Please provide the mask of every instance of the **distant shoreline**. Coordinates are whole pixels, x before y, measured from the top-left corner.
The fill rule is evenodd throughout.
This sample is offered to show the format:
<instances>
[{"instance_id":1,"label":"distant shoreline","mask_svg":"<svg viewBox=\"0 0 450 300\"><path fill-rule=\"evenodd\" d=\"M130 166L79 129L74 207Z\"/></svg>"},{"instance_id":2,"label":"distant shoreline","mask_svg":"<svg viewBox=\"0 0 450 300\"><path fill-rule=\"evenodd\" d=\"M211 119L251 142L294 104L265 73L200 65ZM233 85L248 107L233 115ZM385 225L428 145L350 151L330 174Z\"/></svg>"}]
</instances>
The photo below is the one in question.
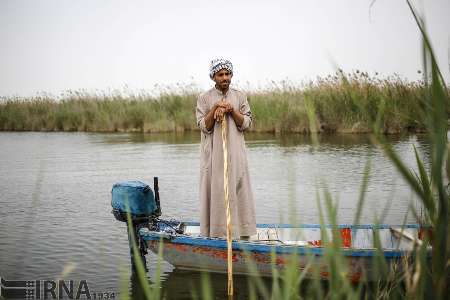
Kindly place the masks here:
<instances>
[{"instance_id":1,"label":"distant shoreline","mask_svg":"<svg viewBox=\"0 0 450 300\"><path fill-rule=\"evenodd\" d=\"M422 112L427 98L427 90L422 82L407 82L397 77L382 78L370 77L365 73L346 74L337 72L335 75L322 78L301 87L285 86L247 94L254 117L252 132L309 134L314 132L321 133L372 133L375 124L385 134L416 133L425 132L425 118ZM99 95L82 92L72 92L59 101L47 96L38 96L27 98L2 98L0 105L0 131L87 132L133 132L152 133L198 131L195 118L195 107L198 94L189 91L184 93L166 93L157 97L149 95ZM447 113L450 117L450 102Z\"/></svg>"},{"instance_id":2,"label":"distant shoreline","mask_svg":"<svg viewBox=\"0 0 450 300\"><path fill-rule=\"evenodd\" d=\"M126 129L128 130L119 129L114 131L106 130L91 131L83 130L48 130L44 129L38 130L0 130L0 132L31 132L54 133L60 133L64 132L68 133L72 132L89 133L106 133L104 134L112 133L131 133L154 134L160 134L173 133L177 134L188 133L193 133L197 132L200 133L200 129L185 129L182 128L173 130L150 131L143 131L140 129ZM321 134L370 134L374 131L367 129L360 130L358 129L349 128L345 129L332 131L322 130L313 133ZM261 130L256 130L251 128L247 131L253 133L280 135L278 134L295 134L308 135L312 134L313 132L309 130L291 131ZM407 134L405 133L413 134L426 133L426 130L420 129L407 129L395 131L393 130L382 132L386 135L390 135Z\"/></svg>"}]
</instances>

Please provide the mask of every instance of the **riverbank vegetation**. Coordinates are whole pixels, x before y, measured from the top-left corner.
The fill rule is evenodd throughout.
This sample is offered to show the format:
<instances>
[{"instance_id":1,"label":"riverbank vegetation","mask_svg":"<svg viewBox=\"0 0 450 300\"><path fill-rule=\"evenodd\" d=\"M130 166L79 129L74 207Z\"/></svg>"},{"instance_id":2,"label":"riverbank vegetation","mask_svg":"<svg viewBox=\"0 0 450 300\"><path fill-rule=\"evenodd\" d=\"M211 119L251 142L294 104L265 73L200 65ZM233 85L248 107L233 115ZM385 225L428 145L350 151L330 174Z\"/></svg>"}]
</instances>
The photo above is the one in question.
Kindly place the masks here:
<instances>
[{"instance_id":1,"label":"riverbank vegetation","mask_svg":"<svg viewBox=\"0 0 450 300\"><path fill-rule=\"evenodd\" d=\"M367 133L372 131L370 125L378 115L383 133L420 132L425 130L425 121L423 113L427 91L423 81L409 82L397 76L382 78L376 74L371 75L358 71L348 73L338 70L335 74L303 84L297 84L289 82L272 83L270 87L263 90L247 92L254 117L254 122L251 130L257 132L294 133L328 132L333 133ZM69 91L57 98L49 95L41 95L29 98L13 97L0 97L0 131L75 131L98 132L178 132L198 130L195 119L195 106L198 93L195 89L175 90L166 89L157 96L144 92L136 93ZM315 124L311 124L307 111L315 113ZM446 108L447 118L450 114L450 109Z\"/></svg>"}]
</instances>

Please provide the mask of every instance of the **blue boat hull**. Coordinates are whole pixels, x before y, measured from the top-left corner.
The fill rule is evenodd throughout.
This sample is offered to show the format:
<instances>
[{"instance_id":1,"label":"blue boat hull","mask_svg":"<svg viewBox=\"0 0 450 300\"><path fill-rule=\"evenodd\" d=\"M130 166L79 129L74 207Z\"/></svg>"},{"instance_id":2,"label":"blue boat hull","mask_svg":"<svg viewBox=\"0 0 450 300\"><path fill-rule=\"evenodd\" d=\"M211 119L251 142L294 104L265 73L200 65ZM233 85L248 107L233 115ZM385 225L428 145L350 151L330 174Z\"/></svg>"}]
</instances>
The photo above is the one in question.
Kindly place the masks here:
<instances>
[{"instance_id":1,"label":"blue boat hull","mask_svg":"<svg viewBox=\"0 0 450 300\"><path fill-rule=\"evenodd\" d=\"M280 272L294 263L300 271L304 271L307 276L318 276L326 280L330 275L329 256L327 248L321 246L320 225L302 225L295 227L287 225L273 224L259 224L258 230L265 239L258 237L248 241L233 241L233 273L268 276L272 276L275 270ZM375 230L379 233L383 246L382 254L388 266L392 268L401 268L405 261L405 257L411 256L414 243L401 238L394 238L392 232L392 226L384 225L360 225L356 226L346 225L340 225L336 229L342 238L339 252L347 268L346 276L351 280L356 282L364 278L368 280L377 279L376 269L373 264L375 255L379 255L379 251L374 249L373 245L367 245L369 233L373 234ZM226 240L222 238L208 238L193 234L178 234L161 231L157 232L143 229L138 233L152 252L157 253L162 245L162 257L174 266L183 269L205 270L211 272L227 273L227 247ZM286 238L287 234L291 234L295 231L302 232L311 238L295 244L290 243ZM419 237L422 227L413 224L400 227L414 236ZM278 230L277 238L266 239L266 232ZM199 223L188 223L191 229L196 227Z\"/></svg>"}]
</instances>

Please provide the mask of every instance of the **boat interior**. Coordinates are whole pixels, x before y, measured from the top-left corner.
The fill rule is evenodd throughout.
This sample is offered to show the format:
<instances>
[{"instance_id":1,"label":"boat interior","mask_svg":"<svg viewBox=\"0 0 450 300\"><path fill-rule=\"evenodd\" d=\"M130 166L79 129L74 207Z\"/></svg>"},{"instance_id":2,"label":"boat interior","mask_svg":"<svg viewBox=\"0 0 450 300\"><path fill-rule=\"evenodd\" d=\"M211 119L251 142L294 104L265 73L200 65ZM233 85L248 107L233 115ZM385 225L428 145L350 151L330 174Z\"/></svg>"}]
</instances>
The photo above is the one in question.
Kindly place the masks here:
<instances>
[{"instance_id":1,"label":"boat interior","mask_svg":"<svg viewBox=\"0 0 450 300\"><path fill-rule=\"evenodd\" d=\"M381 245L383 249L412 250L415 245L421 245L425 228L415 225L396 226L382 225L358 225L354 226L350 225L340 225L336 228L336 232L342 247L358 249L374 249L377 234ZM295 226L271 224L262 224L257 226L257 234L250 237L249 242L258 242L277 245L290 245L320 247L323 245L325 238L332 239L333 231L330 225L326 227L323 234L328 237L323 236L319 225L315 224ZM196 237L200 237L200 226L197 224L191 224L187 223L184 227L184 234Z\"/></svg>"}]
</instances>

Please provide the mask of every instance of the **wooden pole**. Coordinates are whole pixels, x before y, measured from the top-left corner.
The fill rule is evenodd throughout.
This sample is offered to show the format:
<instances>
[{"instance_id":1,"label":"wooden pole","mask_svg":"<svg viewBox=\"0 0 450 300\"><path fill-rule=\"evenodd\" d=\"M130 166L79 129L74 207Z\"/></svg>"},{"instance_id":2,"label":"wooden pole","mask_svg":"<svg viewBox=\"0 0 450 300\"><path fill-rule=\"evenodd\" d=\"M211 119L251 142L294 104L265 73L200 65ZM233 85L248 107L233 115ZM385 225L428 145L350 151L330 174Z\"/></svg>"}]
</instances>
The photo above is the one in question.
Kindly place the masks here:
<instances>
[{"instance_id":1,"label":"wooden pole","mask_svg":"<svg viewBox=\"0 0 450 300\"><path fill-rule=\"evenodd\" d=\"M224 115L222 122L222 126L221 130L222 134L223 150L224 174L224 198L226 207L227 237L227 248L228 280L228 297L232 299L233 293L233 287L232 264L232 235L231 212L229 199L228 174L228 160L227 137L227 115Z\"/></svg>"}]
</instances>

